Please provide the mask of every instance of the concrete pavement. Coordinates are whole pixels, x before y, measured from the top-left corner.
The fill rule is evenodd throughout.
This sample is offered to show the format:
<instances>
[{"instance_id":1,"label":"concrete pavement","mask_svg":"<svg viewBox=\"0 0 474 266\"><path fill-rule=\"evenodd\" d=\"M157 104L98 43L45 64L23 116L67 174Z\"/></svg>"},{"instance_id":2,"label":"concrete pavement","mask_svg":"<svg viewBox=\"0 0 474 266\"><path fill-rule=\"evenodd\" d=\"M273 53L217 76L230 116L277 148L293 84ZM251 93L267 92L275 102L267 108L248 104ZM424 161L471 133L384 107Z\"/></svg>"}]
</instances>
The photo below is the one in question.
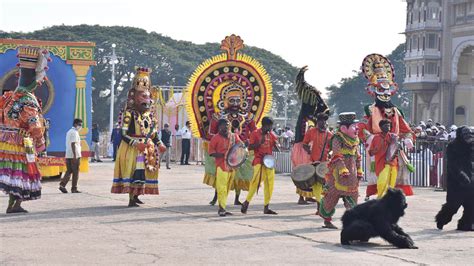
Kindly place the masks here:
<instances>
[{"instance_id":1,"label":"concrete pavement","mask_svg":"<svg viewBox=\"0 0 474 266\"><path fill-rule=\"evenodd\" d=\"M396 249L379 238L371 239L369 243L343 247L339 243L340 230L329 230L321 228L323 220L315 215L315 205L300 206L296 204L297 196L289 175L277 175L271 207L280 214L276 216L263 215L263 191L253 199L247 215L240 214L239 207L227 206L234 216L221 218L217 216L217 208L207 205L213 194L213 190L202 183L203 167L173 165L171 170L161 169L160 174L160 196L141 196L145 204L139 208L127 208L128 196L111 194L110 190L113 173L113 162L91 164L90 173L80 175L79 187L83 194L62 194L58 189L58 180L46 180L43 184L43 199L23 203L29 214L0 215L0 265L21 264L222 264L441 264L465 265L474 262L474 233L455 231L460 214L442 231L435 229L434 216L445 199L445 193L423 188L415 189L416 195L408 198L407 214L401 220L400 225L411 235L419 249L415 250ZM340 227L340 218L344 210L340 203L336 209L335 224ZM0 195L0 210L6 210L7 196ZM234 193L230 192L228 203L233 203Z\"/></svg>"}]
</instances>

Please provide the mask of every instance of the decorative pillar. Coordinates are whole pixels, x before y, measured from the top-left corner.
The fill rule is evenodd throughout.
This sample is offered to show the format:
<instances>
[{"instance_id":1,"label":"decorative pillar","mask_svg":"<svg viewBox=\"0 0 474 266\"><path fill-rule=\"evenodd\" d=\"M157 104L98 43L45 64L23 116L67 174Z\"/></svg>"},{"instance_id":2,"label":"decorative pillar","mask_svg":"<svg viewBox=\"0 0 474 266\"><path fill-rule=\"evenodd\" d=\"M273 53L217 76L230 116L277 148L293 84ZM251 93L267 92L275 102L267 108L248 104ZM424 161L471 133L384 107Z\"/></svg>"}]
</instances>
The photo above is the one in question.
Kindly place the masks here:
<instances>
[{"instance_id":1,"label":"decorative pillar","mask_svg":"<svg viewBox=\"0 0 474 266\"><path fill-rule=\"evenodd\" d=\"M81 139L81 150L88 153L90 150L89 146L86 140L86 136L89 131L87 120L86 91L86 76L90 68L90 65L73 64L72 67L74 71L76 78L75 86L76 90L75 105L74 118L80 118L83 122L83 128L79 132ZM88 171L89 165L88 156L83 156L81 159L81 163L80 165L81 171L86 172Z\"/></svg>"}]
</instances>

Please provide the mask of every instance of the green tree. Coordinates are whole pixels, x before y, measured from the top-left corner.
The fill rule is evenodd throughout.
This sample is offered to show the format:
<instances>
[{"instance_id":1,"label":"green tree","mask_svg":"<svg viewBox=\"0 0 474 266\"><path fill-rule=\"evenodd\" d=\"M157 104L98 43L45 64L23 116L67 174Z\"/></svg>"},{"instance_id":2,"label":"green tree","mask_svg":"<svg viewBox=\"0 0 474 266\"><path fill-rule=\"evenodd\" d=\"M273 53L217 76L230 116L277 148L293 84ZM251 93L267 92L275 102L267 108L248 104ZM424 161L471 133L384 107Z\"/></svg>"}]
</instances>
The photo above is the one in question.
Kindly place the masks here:
<instances>
[{"instance_id":1,"label":"green tree","mask_svg":"<svg viewBox=\"0 0 474 266\"><path fill-rule=\"evenodd\" d=\"M155 32L147 33L144 29L117 26L107 27L96 25L85 25L71 26L59 25L28 33L10 32L0 32L0 38L33 39L71 41L88 41L96 43L95 59L97 60L97 66L93 68L93 90L92 94L93 114L93 120L103 126L108 125L109 118L110 98L108 93L110 89L111 66L105 56L111 55L111 44L116 43L116 55L123 58L116 66L115 95L115 106L121 107L126 99L126 93L131 84L135 67L140 66L152 68L151 78L154 85L186 85L190 76L198 65L206 59L222 52L219 43L208 43L200 45L185 41L177 41ZM262 63L271 77L274 91L274 99L277 115L283 117L286 95L284 88L284 84L292 85L297 72L297 69L281 58L266 50L250 46L246 46L242 51ZM289 103L289 117L296 117L300 105ZM293 88L289 88L289 99L296 99L293 92ZM115 108L115 117L117 117L119 108Z\"/></svg>"}]
</instances>

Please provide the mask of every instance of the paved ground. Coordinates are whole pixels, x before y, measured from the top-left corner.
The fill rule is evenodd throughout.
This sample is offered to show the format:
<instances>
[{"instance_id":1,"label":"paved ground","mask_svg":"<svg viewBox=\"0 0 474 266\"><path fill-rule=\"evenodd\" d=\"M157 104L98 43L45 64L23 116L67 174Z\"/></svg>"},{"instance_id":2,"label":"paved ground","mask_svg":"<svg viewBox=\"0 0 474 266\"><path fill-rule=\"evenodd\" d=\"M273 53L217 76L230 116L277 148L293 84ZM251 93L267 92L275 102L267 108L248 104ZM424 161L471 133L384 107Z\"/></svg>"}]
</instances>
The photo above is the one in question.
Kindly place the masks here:
<instances>
[{"instance_id":1,"label":"paved ground","mask_svg":"<svg viewBox=\"0 0 474 266\"><path fill-rule=\"evenodd\" d=\"M110 162L92 165L90 173L81 175L80 184L81 194L61 194L57 188L57 180L44 181L42 199L23 204L31 213L11 215L0 214L0 264L155 264L315 264L471 264L474 260L474 233L459 232L455 230L456 223L451 223L442 231L435 229L433 218L445 198L445 192L435 192L430 189L415 189L416 195L409 198L407 212L400 225L411 235L419 250L396 250L381 239L373 239L369 243L345 248L339 244L339 230L331 231L321 228L322 219L315 216L315 205L299 206L294 203L297 199L289 175L277 175L272 205L273 209L279 212L279 216L263 216L262 211L263 193L255 197L247 215L240 214L239 209L230 205L229 210L235 212L233 217L217 218L216 208L207 205L214 191L201 183L203 168L199 166L176 166L171 170L162 170L160 176L161 196L143 196L146 206L138 208L127 208L127 196L109 194L114 164ZM344 208L341 203L337 209L335 219L337 226ZM0 195L0 209L6 209L7 197ZM232 192L228 200L234 197Z\"/></svg>"}]
</instances>

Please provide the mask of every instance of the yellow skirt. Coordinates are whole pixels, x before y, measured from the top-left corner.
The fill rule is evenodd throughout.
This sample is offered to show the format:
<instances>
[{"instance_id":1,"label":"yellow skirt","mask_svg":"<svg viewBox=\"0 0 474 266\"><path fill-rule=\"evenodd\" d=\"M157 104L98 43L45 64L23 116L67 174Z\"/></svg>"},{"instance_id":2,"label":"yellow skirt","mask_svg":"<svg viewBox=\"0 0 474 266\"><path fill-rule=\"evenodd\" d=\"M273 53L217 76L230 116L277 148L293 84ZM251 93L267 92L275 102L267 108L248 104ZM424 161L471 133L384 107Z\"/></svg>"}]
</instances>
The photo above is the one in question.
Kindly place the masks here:
<instances>
[{"instance_id":1,"label":"yellow skirt","mask_svg":"<svg viewBox=\"0 0 474 266\"><path fill-rule=\"evenodd\" d=\"M114 172L114 177L111 192L120 194L123 193L130 193L134 195L151 194L159 194L158 183L158 170L152 172L145 169L145 183L135 183L132 178L135 172L137 163L137 158L140 154L137 148L134 147L123 141L122 141L119 147L117 154Z\"/></svg>"}]
</instances>

